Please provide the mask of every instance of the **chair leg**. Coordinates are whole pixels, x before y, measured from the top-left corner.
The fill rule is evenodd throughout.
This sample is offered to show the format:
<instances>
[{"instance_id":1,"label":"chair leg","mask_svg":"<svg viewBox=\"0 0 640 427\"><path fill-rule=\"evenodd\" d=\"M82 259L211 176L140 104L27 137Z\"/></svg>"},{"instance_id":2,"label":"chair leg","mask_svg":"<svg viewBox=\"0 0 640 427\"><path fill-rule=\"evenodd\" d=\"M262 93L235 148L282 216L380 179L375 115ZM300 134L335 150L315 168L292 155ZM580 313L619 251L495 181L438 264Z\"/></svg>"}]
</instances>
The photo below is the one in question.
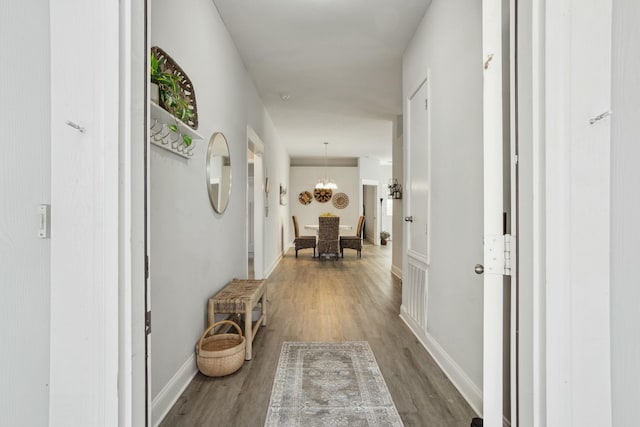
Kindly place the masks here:
<instances>
[{"instance_id":1,"label":"chair leg","mask_svg":"<svg viewBox=\"0 0 640 427\"><path fill-rule=\"evenodd\" d=\"M295 256L297 259L298 255L298 251L296 248L295 252Z\"/></svg>"}]
</instances>

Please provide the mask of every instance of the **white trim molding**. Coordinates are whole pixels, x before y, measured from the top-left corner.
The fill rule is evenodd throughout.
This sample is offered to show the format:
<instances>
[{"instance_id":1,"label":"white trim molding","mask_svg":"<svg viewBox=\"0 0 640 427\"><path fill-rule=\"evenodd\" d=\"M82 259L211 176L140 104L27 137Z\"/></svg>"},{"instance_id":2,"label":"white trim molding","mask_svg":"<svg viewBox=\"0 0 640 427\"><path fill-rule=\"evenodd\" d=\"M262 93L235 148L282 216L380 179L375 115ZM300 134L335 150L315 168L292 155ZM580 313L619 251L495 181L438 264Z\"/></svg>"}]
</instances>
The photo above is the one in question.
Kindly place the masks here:
<instances>
[{"instance_id":1,"label":"white trim molding","mask_svg":"<svg viewBox=\"0 0 640 427\"><path fill-rule=\"evenodd\" d=\"M399 267L395 265L392 265L391 268L391 272L394 276L400 280L402 280L402 269Z\"/></svg>"},{"instance_id":2,"label":"white trim molding","mask_svg":"<svg viewBox=\"0 0 640 427\"><path fill-rule=\"evenodd\" d=\"M186 388L198 372L195 353L187 359L176 373L153 400L152 407L152 425L155 427L159 426L170 410Z\"/></svg>"},{"instance_id":3,"label":"white trim molding","mask_svg":"<svg viewBox=\"0 0 640 427\"><path fill-rule=\"evenodd\" d=\"M266 270L264 279L267 279L271 275L282 259L283 258L283 254L279 254L279 255L268 269Z\"/></svg>"},{"instance_id":4,"label":"white trim molding","mask_svg":"<svg viewBox=\"0 0 640 427\"><path fill-rule=\"evenodd\" d=\"M423 332L420 328L405 311L405 307L401 307L401 312L400 317L405 323L424 347L441 369L447 377L458 390L476 413L480 416L482 415L483 400L481 388L474 383L465 372L445 350L440 345L433 336L428 333Z\"/></svg>"}]
</instances>

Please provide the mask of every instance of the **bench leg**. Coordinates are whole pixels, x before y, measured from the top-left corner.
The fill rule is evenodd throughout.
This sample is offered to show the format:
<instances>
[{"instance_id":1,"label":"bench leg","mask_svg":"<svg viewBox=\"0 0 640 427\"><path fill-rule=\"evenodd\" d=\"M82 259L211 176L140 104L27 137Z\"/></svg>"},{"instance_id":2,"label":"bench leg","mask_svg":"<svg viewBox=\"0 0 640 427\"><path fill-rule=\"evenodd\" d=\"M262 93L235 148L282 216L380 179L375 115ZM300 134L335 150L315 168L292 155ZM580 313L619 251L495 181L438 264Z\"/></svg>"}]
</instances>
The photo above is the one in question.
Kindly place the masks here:
<instances>
[{"instance_id":1,"label":"bench leg","mask_svg":"<svg viewBox=\"0 0 640 427\"><path fill-rule=\"evenodd\" d=\"M245 360L251 360L252 356L252 350L253 332L252 327L253 307L246 306L245 314L245 325L244 330L246 342Z\"/></svg>"},{"instance_id":2,"label":"bench leg","mask_svg":"<svg viewBox=\"0 0 640 427\"><path fill-rule=\"evenodd\" d=\"M208 306L208 326L211 326L214 322L215 324L215 311L213 302L210 300L209 299Z\"/></svg>"},{"instance_id":3,"label":"bench leg","mask_svg":"<svg viewBox=\"0 0 640 427\"><path fill-rule=\"evenodd\" d=\"M266 326L267 324L267 303L266 292L265 292L262 297L262 311L263 317L262 326Z\"/></svg>"}]
</instances>

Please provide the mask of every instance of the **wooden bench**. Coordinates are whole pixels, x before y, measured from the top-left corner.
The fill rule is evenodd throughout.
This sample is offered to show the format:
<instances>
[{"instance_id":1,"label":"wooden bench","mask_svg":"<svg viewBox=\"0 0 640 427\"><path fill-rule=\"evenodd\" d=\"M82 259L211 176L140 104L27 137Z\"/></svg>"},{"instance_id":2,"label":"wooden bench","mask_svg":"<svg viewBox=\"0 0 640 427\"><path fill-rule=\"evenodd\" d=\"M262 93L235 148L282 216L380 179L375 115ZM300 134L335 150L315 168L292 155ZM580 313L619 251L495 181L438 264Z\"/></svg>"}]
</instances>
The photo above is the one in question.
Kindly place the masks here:
<instances>
[{"instance_id":1,"label":"wooden bench","mask_svg":"<svg viewBox=\"0 0 640 427\"><path fill-rule=\"evenodd\" d=\"M245 360L251 360L252 356L252 342L260 326L266 326L267 318L267 308L266 287L263 280L246 280L234 279L213 297L208 300L208 320L209 326L215 323L215 315L220 313L225 314L243 314L245 319L244 332L246 339L246 345ZM253 320L253 311L258 309L260 310L260 316L254 324Z\"/></svg>"}]
</instances>

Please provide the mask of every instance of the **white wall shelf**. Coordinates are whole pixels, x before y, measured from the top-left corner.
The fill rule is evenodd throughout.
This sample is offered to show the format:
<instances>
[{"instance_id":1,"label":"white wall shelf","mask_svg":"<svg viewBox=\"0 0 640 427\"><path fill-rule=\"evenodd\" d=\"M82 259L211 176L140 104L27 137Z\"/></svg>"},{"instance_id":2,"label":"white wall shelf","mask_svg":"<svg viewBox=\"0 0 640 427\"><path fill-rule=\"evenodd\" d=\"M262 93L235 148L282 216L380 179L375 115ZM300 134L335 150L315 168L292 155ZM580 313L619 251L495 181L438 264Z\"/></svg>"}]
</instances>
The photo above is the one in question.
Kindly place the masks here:
<instances>
[{"instance_id":1,"label":"white wall shelf","mask_svg":"<svg viewBox=\"0 0 640 427\"><path fill-rule=\"evenodd\" d=\"M202 140L203 138L200 134L160 106L154 102L150 102L150 142L175 154L185 158L192 158L197 140ZM189 146L185 146L182 136L187 135L192 138L192 142ZM174 132L167 126L176 125L179 132Z\"/></svg>"}]
</instances>

